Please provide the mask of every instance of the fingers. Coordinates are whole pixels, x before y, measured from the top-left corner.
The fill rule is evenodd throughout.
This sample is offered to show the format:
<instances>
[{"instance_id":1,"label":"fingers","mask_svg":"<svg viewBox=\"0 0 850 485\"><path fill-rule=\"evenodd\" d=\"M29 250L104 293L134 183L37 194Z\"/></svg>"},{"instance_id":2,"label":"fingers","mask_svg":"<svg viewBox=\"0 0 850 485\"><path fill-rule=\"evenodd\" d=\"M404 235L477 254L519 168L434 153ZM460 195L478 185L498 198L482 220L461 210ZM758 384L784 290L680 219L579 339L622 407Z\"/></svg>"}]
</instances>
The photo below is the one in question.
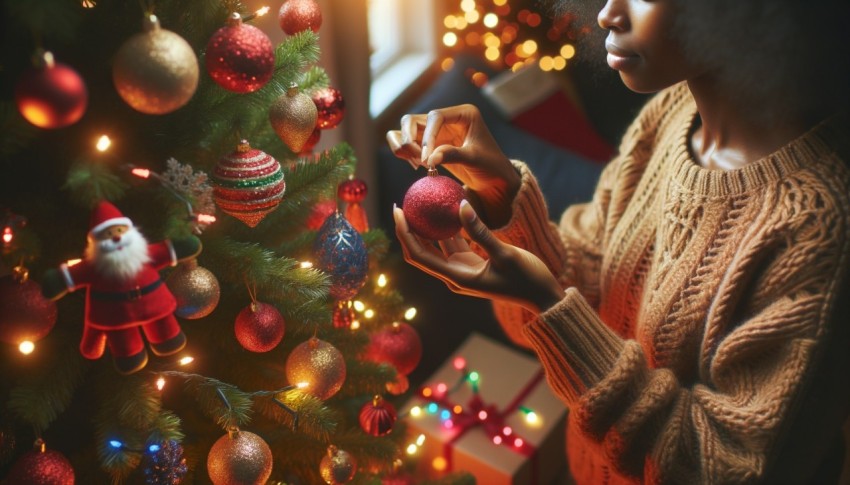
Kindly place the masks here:
<instances>
[{"instance_id":1,"label":"fingers","mask_svg":"<svg viewBox=\"0 0 850 485\"><path fill-rule=\"evenodd\" d=\"M493 258L497 258L504 254L505 244L493 235L489 229L477 215L471 204L465 199L461 201L459 212L462 225L469 237L478 244Z\"/></svg>"},{"instance_id":2,"label":"fingers","mask_svg":"<svg viewBox=\"0 0 850 485\"><path fill-rule=\"evenodd\" d=\"M414 169L418 168L420 156L419 155L418 147L414 147L408 144L403 143L401 131L395 130L387 132L386 137L389 146L395 156L407 161Z\"/></svg>"},{"instance_id":3,"label":"fingers","mask_svg":"<svg viewBox=\"0 0 850 485\"><path fill-rule=\"evenodd\" d=\"M446 125L451 126L456 125L458 130L464 134L454 141L458 146L464 142L473 118L478 114L477 108L472 105L467 104L463 105L455 106L430 111L427 116L422 137L422 144L421 161L423 164L436 161L434 160L429 160L431 153L442 143L438 142L438 137Z\"/></svg>"}]
</instances>

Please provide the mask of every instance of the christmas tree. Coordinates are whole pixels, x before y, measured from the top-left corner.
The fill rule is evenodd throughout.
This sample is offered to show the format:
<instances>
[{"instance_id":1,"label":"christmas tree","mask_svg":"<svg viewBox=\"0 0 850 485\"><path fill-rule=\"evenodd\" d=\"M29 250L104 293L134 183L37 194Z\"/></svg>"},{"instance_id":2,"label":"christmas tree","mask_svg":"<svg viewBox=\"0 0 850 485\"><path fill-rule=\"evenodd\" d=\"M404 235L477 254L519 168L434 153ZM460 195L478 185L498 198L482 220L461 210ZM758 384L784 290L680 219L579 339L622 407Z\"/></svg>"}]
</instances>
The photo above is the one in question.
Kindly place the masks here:
<instances>
[{"instance_id":1,"label":"christmas tree","mask_svg":"<svg viewBox=\"0 0 850 485\"><path fill-rule=\"evenodd\" d=\"M257 14L236 0L166 0L131 2L116 0L7 0L4 4L2 138L0 168L0 339L2 343L0 398L0 476L12 482L75 483L379 483L382 477L399 476L407 438L391 404L406 393L406 375L417 363L421 348L402 297L380 275L389 240L381 230L370 229L360 204L367 187L355 177L356 155L346 143L316 153L313 148L322 130L334 128L345 111L341 95L318 64L321 11L313 0L288 0L277 13L286 38L276 46L250 20ZM138 228L149 243L149 265L178 262L128 290L101 276L97 248ZM167 301L171 293L177 308L151 317L115 316L146 301Z\"/></svg>"}]
</instances>

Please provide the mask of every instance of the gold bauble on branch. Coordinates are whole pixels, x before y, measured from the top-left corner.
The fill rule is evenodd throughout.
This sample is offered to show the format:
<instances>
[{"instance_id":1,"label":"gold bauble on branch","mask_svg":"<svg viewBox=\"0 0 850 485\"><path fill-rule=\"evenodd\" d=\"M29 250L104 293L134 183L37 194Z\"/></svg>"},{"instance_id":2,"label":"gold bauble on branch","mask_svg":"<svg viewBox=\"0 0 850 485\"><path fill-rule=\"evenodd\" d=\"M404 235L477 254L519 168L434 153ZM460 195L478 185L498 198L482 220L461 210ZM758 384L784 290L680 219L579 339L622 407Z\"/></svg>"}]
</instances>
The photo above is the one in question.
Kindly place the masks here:
<instances>
[{"instance_id":1,"label":"gold bauble on branch","mask_svg":"<svg viewBox=\"0 0 850 485\"><path fill-rule=\"evenodd\" d=\"M113 67L113 81L117 91L124 101L138 111L148 114L164 114L172 112L185 105L192 97L197 87L199 76L198 61L192 48L184 39L174 32L161 28L158 19L152 14L145 19L144 32L136 34L126 41L115 55Z\"/></svg>"},{"instance_id":2,"label":"gold bauble on branch","mask_svg":"<svg viewBox=\"0 0 850 485\"><path fill-rule=\"evenodd\" d=\"M316 128L318 113L316 106L311 97L299 92L297 84L292 83L285 94L277 98L272 104L269 110L269 120L274 130L282 141L295 153L299 153Z\"/></svg>"},{"instance_id":3,"label":"gold bauble on branch","mask_svg":"<svg viewBox=\"0 0 850 485\"><path fill-rule=\"evenodd\" d=\"M264 485L271 474L273 466L273 456L268 444L259 436L253 433L236 429L231 431L217 440L210 450L207 459L207 471L212 482L216 485Z\"/></svg>"},{"instance_id":4,"label":"gold bauble on branch","mask_svg":"<svg viewBox=\"0 0 850 485\"><path fill-rule=\"evenodd\" d=\"M352 480L357 470L357 463L355 458L348 452L340 449L333 445L329 445L327 452L320 462L319 471L322 478L328 485L341 485L347 483Z\"/></svg>"},{"instance_id":5,"label":"gold bauble on branch","mask_svg":"<svg viewBox=\"0 0 850 485\"><path fill-rule=\"evenodd\" d=\"M205 268L198 265L196 259L191 259L179 264L166 280L166 285L174 296L177 302L176 316L188 319L197 319L206 316L214 310L220 300L220 285L214 274Z\"/></svg>"},{"instance_id":6,"label":"gold bauble on branch","mask_svg":"<svg viewBox=\"0 0 850 485\"><path fill-rule=\"evenodd\" d=\"M305 384L304 391L319 399L325 400L337 393L342 386L346 376L346 365L341 352L328 342L313 337L294 348L286 360L285 370L288 382L293 385Z\"/></svg>"}]
</instances>

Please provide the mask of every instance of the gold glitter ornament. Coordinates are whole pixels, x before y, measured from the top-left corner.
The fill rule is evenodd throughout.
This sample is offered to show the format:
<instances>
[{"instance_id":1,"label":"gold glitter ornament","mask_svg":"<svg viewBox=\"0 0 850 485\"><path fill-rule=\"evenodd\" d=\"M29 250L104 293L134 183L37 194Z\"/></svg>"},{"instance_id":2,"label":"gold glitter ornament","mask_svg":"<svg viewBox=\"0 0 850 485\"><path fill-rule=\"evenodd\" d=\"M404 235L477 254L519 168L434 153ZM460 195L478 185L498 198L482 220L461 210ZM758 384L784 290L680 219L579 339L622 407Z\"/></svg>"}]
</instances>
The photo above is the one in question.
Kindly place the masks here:
<instances>
[{"instance_id":1,"label":"gold glitter ornament","mask_svg":"<svg viewBox=\"0 0 850 485\"><path fill-rule=\"evenodd\" d=\"M357 470L357 466L355 458L349 453L334 446L330 445L327 450L327 454L322 459L319 466L319 471L321 476L326 483L330 485L339 485L349 482L353 477Z\"/></svg>"},{"instance_id":2,"label":"gold glitter ornament","mask_svg":"<svg viewBox=\"0 0 850 485\"><path fill-rule=\"evenodd\" d=\"M206 316L214 310L220 298L220 285L214 274L205 268L199 266L196 259L191 259L179 264L166 280L166 285L174 296L177 302L177 308L174 313L179 317L189 319L197 319Z\"/></svg>"},{"instance_id":3,"label":"gold glitter ornament","mask_svg":"<svg viewBox=\"0 0 850 485\"><path fill-rule=\"evenodd\" d=\"M319 399L325 400L337 393L342 386L346 376L346 365L341 352L332 345L315 337L313 337L294 348L286 360L285 370L288 382L294 386L305 382L306 386L303 390Z\"/></svg>"},{"instance_id":4,"label":"gold glitter ornament","mask_svg":"<svg viewBox=\"0 0 850 485\"><path fill-rule=\"evenodd\" d=\"M184 39L174 32L161 28L156 16L150 14L144 21L143 32L134 35L124 43L115 55L113 66L113 81L117 91L124 101L139 112L156 115L170 113L185 105L192 97L197 87L199 76L198 60L193 49Z\"/></svg>"},{"instance_id":5,"label":"gold glitter ornament","mask_svg":"<svg viewBox=\"0 0 850 485\"><path fill-rule=\"evenodd\" d=\"M273 465L273 456L268 444L259 436L250 432L233 429L217 440L210 450L207 460L207 468L210 479L216 485L264 485L271 474Z\"/></svg>"},{"instance_id":6,"label":"gold glitter ornament","mask_svg":"<svg viewBox=\"0 0 850 485\"><path fill-rule=\"evenodd\" d=\"M285 94L277 98L272 104L269 110L269 120L274 130L282 141L287 145L292 152L299 153L316 128L318 117L318 110L311 97L299 92L297 84L292 83Z\"/></svg>"}]
</instances>

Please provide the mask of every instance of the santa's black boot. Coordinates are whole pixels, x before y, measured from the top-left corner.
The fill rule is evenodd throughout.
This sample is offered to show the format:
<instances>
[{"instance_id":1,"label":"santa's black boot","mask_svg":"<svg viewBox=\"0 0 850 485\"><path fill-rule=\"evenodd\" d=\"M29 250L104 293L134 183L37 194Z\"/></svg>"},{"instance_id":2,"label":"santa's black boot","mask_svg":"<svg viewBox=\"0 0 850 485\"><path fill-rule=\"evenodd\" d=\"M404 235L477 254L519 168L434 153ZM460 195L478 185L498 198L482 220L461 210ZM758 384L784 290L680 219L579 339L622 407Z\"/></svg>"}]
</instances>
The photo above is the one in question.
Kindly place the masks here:
<instances>
[{"instance_id":1,"label":"santa's black boot","mask_svg":"<svg viewBox=\"0 0 850 485\"><path fill-rule=\"evenodd\" d=\"M187 339L184 333L181 330L177 335L167 340L157 344L151 343L150 346L153 353L158 356L164 356L171 355L180 351L186 346Z\"/></svg>"},{"instance_id":2,"label":"santa's black boot","mask_svg":"<svg viewBox=\"0 0 850 485\"><path fill-rule=\"evenodd\" d=\"M139 353L130 356L118 357L113 358L114 365L118 372L125 375L134 373L145 367L148 361L148 355L146 350L142 349Z\"/></svg>"}]
</instances>

